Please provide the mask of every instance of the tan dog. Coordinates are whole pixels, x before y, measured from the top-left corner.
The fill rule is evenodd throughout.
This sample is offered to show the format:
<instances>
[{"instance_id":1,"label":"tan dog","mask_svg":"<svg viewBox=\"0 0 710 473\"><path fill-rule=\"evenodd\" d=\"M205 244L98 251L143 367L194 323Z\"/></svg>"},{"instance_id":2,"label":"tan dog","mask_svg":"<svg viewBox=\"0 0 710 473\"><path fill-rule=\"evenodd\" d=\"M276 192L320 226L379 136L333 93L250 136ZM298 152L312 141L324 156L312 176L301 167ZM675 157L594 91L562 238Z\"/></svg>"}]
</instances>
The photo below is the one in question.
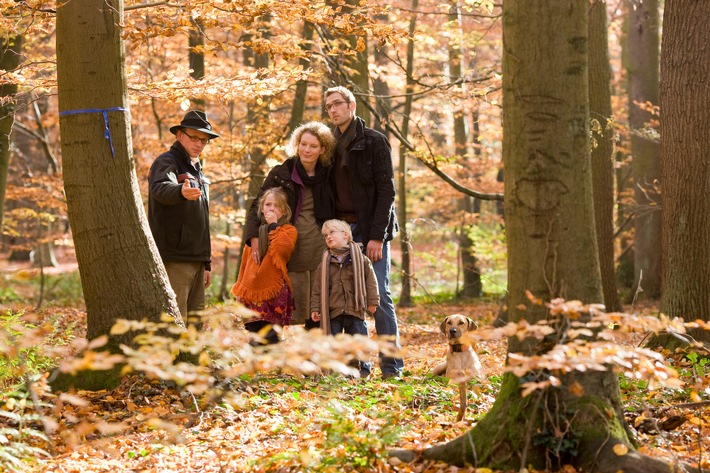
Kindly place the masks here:
<instances>
[{"instance_id":1,"label":"tan dog","mask_svg":"<svg viewBox=\"0 0 710 473\"><path fill-rule=\"evenodd\" d=\"M467 407L467 383L474 377L482 374L482 366L471 345L461 344L461 338L465 332L476 330L478 325L471 319L460 314L453 314L445 318L440 325L440 331L447 336L449 347L445 361L432 369L432 375L439 375L443 374L453 382L459 384L460 406L456 422L463 420Z\"/></svg>"}]
</instances>

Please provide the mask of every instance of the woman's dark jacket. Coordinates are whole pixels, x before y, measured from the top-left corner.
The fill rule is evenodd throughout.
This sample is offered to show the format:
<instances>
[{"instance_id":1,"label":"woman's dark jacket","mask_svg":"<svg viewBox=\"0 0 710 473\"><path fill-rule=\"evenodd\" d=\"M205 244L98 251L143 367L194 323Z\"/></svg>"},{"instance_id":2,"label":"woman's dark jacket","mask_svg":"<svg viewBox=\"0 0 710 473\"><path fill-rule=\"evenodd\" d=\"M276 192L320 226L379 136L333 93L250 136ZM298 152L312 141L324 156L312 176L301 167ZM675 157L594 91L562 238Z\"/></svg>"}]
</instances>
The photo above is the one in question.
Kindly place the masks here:
<instances>
[{"instance_id":1,"label":"woman's dark jacket","mask_svg":"<svg viewBox=\"0 0 710 473\"><path fill-rule=\"evenodd\" d=\"M250 240L254 237L258 237L258 230L260 222L258 214L258 202L263 193L267 190L274 187L280 187L285 191L288 198L288 203L293 215L292 221L295 222L298 217L298 209L300 208L301 190L302 183L294 181L294 168L296 164L296 158L292 157L272 168L264 182L257 197L253 200L246 218L245 232L246 244L251 245ZM314 195L314 203L317 223L321 225L326 220L333 218L333 200L330 186L328 182L324 182L323 186L327 191L321 201Z\"/></svg>"},{"instance_id":2,"label":"woman's dark jacket","mask_svg":"<svg viewBox=\"0 0 710 473\"><path fill-rule=\"evenodd\" d=\"M209 181L202 172L199 163L194 167L183 146L177 140L169 150L158 157L151 166L149 176L149 192L148 215L150 228L163 261L180 262L204 262L206 270L211 271L211 248L209 222ZM181 191L185 178L189 179L191 187L199 187L203 193L197 200L191 201L184 198Z\"/></svg>"}]
</instances>

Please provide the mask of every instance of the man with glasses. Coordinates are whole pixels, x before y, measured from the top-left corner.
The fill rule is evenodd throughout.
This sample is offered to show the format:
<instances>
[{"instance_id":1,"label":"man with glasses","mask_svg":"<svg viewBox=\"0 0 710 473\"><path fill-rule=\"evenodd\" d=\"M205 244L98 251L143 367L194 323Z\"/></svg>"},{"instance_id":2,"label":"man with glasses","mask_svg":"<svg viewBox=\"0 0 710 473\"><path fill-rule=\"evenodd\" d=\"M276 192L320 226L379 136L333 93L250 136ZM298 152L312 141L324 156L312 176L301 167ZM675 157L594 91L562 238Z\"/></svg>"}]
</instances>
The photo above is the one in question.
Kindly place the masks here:
<instances>
[{"instance_id":1,"label":"man with glasses","mask_svg":"<svg viewBox=\"0 0 710 473\"><path fill-rule=\"evenodd\" d=\"M380 303L374 315L377 334L381 337L391 337L397 350L401 349L396 315L389 286L390 262L390 242L399 231L395 210L395 186L390 144L384 135L366 126L364 120L355 115L356 104L354 94L344 87L332 87L324 93L325 108L335 127L334 134L337 141L334 162L331 172L331 181L334 187L336 217L351 224L354 241L362 243L366 254L371 261L378 281ZM380 354L380 367L383 378L398 378L402 375L403 359Z\"/></svg>"},{"instance_id":2,"label":"man with glasses","mask_svg":"<svg viewBox=\"0 0 710 473\"><path fill-rule=\"evenodd\" d=\"M148 215L151 231L164 264L182 316L186 322L189 313L204 309L205 289L211 283L211 248L209 224L209 181L202 172L199 156L211 139L218 137L203 111L188 111L181 123L170 128L177 140L168 151L160 155L152 164L149 175L149 204Z\"/></svg>"}]
</instances>

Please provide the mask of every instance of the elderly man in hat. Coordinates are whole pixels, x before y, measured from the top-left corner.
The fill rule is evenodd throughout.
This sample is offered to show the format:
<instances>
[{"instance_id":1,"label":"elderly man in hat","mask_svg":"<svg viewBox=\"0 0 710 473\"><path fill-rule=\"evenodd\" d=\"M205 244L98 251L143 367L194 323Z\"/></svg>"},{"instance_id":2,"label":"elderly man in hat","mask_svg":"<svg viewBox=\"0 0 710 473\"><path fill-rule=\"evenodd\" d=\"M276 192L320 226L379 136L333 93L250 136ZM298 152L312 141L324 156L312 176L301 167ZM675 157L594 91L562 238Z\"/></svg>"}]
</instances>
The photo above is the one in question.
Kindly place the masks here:
<instances>
[{"instance_id":1,"label":"elderly man in hat","mask_svg":"<svg viewBox=\"0 0 710 473\"><path fill-rule=\"evenodd\" d=\"M178 306L185 321L189 313L204 309L205 289L211 283L211 248L209 224L209 181L202 172L199 156L210 140L219 136L212 128L203 111L188 111L181 123L170 128L177 139L168 151L156 158L151 167L149 175L149 221L151 230L168 275L172 289L176 294Z\"/></svg>"}]
</instances>

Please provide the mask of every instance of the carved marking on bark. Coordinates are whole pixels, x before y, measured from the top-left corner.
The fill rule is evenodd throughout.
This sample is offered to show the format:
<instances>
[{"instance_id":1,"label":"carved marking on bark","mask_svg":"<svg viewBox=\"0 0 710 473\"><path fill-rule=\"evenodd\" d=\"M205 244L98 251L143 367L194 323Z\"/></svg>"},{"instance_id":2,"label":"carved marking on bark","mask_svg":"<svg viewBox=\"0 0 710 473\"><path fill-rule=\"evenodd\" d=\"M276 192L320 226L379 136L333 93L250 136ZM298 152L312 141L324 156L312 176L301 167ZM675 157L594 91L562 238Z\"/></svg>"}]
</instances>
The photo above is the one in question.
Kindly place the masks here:
<instances>
[{"instance_id":1,"label":"carved marking on bark","mask_svg":"<svg viewBox=\"0 0 710 473\"><path fill-rule=\"evenodd\" d=\"M520 204L536 213L547 212L559 206L562 195L566 194L570 191L561 181L541 178L539 179L520 179L515 190L515 195Z\"/></svg>"}]
</instances>

